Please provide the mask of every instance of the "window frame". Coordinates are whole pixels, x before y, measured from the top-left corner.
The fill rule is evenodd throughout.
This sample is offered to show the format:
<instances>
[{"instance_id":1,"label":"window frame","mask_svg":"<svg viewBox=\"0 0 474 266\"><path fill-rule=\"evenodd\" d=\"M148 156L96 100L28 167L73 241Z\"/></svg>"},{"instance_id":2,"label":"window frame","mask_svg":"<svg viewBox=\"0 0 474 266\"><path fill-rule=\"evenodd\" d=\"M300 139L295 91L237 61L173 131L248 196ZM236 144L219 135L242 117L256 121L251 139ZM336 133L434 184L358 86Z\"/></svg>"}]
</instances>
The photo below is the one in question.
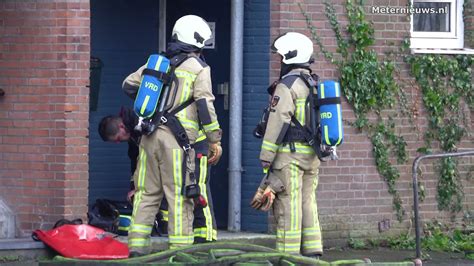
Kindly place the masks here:
<instances>
[{"instance_id":1,"label":"window frame","mask_svg":"<svg viewBox=\"0 0 474 266\"><path fill-rule=\"evenodd\" d=\"M463 9L463 0L418 0L415 2L431 2L450 3L450 32L413 32L414 23L413 14L409 15L411 19L410 24L410 48L426 48L431 49L435 48L454 49L464 48L464 32ZM415 1L416 0L411 0L412 7Z\"/></svg>"}]
</instances>

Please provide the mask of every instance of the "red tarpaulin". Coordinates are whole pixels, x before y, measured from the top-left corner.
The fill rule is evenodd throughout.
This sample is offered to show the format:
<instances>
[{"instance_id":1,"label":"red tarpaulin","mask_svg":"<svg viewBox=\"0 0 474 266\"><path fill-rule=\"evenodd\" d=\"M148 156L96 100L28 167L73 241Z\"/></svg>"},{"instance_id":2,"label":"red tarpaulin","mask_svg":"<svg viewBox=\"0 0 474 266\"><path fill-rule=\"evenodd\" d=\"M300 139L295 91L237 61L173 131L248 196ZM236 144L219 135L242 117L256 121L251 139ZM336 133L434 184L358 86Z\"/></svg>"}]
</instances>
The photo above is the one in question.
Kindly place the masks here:
<instances>
[{"instance_id":1,"label":"red tarpaulin","mask_svg":"<svg viewBox=\"0 0 474 266\"><path fill-rule=\"evenodd\" d=\"M47 231L39 230L34 230L33 235L55 250L64 257L80 259L96 259L100 260L111 259L121 259L128 258L129 252L127 245L115 239L102 229L84 224L79 225L64 225Z\"/></svg>"}]
</instances>

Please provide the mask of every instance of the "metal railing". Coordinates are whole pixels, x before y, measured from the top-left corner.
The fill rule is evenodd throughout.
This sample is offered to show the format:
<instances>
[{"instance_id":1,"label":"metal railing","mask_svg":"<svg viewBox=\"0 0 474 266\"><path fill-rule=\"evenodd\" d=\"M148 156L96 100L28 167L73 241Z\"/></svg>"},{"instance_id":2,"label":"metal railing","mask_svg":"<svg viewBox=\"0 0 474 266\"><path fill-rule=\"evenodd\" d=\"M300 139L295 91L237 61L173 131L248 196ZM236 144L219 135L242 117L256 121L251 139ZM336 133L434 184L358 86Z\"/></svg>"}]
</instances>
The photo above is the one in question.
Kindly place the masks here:
<instances>
[{"instance_id":1,"label":"metal railing","mask_svg":"<svg viewBox=\"0 0 474 266\"><path fill-rule=\"evenodd\" d=\"M449 157L474 156L474 150L465 151L452 153L435 154L427 155L423 155L418 157L414 160L412 169L413 179L414 206L415 225L416 239L416 258L421 259L421 240L420 236L419 215L418 189L418 179L417 181L418 169L419 163L424 159L442 158Z\"/></svg>"}]
</instances>

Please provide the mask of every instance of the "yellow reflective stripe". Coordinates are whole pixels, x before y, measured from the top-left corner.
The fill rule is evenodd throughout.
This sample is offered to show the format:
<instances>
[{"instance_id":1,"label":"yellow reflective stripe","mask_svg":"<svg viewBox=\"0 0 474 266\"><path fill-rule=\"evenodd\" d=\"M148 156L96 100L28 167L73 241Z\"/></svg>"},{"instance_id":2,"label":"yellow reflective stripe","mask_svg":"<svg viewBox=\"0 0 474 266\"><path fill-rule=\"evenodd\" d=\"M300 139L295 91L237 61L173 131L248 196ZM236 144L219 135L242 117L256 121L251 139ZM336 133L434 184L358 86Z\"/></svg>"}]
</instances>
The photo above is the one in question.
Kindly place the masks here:
<instances>
[{"instance_id":1,"label":"yellow reflective stripe","mask_svg":"<svg viewBox=\"0 0 474 266\"><path fill-rule=\"evenodd\" d=\"M338 118L338 132L339 136L338 140L335 145L337 146L338 145L341 143L343 135L342 130L342 119L340 119L341 117L341 104L337 104L336 106ZM339 97L340 91L339 84L337 81L335 84L336 93L336 97Z\"/></svg>"},{"instance_id":2,"label":"yellow reflective stripe","mask_svg":"<svg viewBox=\"0 0 474 266\"><path fill-rule=\"evenodd\" d=\"M287 237L287 238L300 237L301 235L301 230L277 230L277 237L280 238Z\"/></svg>"},{"instance_id":3,"label":"yellow reflective stripe","mask_svg":"<svg viewBox=\"0 0 474 266\"><path fill-rule=\"evenodd\" d=\"M219 129L220 127L220 126L217 120L209 124L205 125L203 125L204 130L207 132Z\"/></svg>"},{"instance_id":4,"label":"yellow reflective stripe","mask_svg":"<svg viewBox=\"0 0 474 266\"><path fill-rule=\"evenodd\" d=\"M198 136L196 140L196 142L202 141L206 139L207 138L204 132L202 131L204 130L199 130L198 132Z\"/></svg>"},{"instance_id":5,"label":"yellow reflective stripe","mask_svg":"<svg viewBox=\"0 0 474 266\"><path fill-rule=\"evenodd\" d=\"M147 230L151 230L152 228L152 226L151 225L135 224L130 226L133 228L131 229L136 229L134 228L138 229Z\"/></svg>"},{"instance_id":6,"label":"yellow reflective stripe","mask_svg":"<svg viewBox=\"0 0 474 266\"><path fill-rule=\"evenodd\" d=\"M298 174L297 170L296 161L293 161L290 165L290 170L291 174L290 181L290 189L291 187L290 194L290 226L291 230L296 231L298 228L298 195Z\"/></svg>"},{"instance_id":7,"label":"yellow reflective stripe","mask_svg":"<svg viewBox=\"0 0 474 266\"><path fill-rule=\"evenodd\" d=\"M296 110L295 114L296 118L301 124L301 125L305 125L305 111L306 99L303 99L301 98L296 100Z\"/></svg>"},{"instance_id":8,"label":"yellow reflective stripe","mask_svg":"<svg viewBox=\"0 0 474 266\"><path fill-rule=\"evenodd\" d=\"M163 58L164 57L160 56L159 55L158 60L155 66L154 67L155 70L158 71L159 71L160 66L163 59Z\"/></svg>"},{"instance_id":9,"label":"yellow reflective stripe","mask_svg":"<svg viewBox=\"0 0 474 266\"><path fill-rule=\"evenodd\" d=\"M144 149L140 148L139 151L140 155L139 156L139 173L137 185L138 186L136 192L134 196L134 200L132 218L131 224L134 224L133 217L136 217L136 212L137 212L143 196L143 192L144 182L146 170L146 155Z\"/></svg>"},{"instance_id":10,"label":"yellow reflective stripe","mask_svg":"<svg viewBox=\"0 0 474 266\"><path fill-rule=\"evenodd\" d=\"M187 119L182 116L177 116L178 119L184 128L191 128L195 130L199 130L199 126L197 122L192 120Z\"/></svg>"},{"instance_id":11,"label":"yellow reflective stripe","mask_svg":"<svg viewBox=\"0 0 474 266\"><path fill-rule=\"evenodd\" d=\"M295 244L291 243L292 244L284 243L277 243L277 249L278 251L289 252L299 252L300 250L300 243Z\"/></svg>"},{"instance_id":12,"label":"yellow reflective stripe","mask_svg":"<svg viewBox=\"0 0 474 266\"><path fill-rule=\"evenodd\" d=\"M267 150L272 152L276 152L279 146L278 145L264 140L262 144L262 149Z\"/></svg>"},{"instance_id":13,"label":"yellow reflective stripe","mask_svg":"<svg viewBox=\"0 0 474 266\"><path fill-rule=\"evenodd\" d=\"M326 125L324 126L325 140L327 145L331 146L331 144L329 138L328 126Z\"/></svg>"},{"instance_id":14,"label":"yellow reflective stripe","mask_svg":"<svg viewBox=\"0 0 474 266\"><path fill-rule=\"evenodd\" d=\"M129 232L132 232L146 234L150 234L151 232L151 230L147 230L135 229L129 229Z\"/></svg>"},{"instance_id":15,"label":"yellow reflective stripe","mask_svg":"<svg viewBox=\"0 0 474 266\"><path fill-rule=\"evenodd\" d=\"M200 170L199 185L201 192L202 196L208 201L207 188L206 184L207 170L207 156L203 156L200 160ZM212 216L211 214L209 205L208 205L204 208L203 209L203 213L205 217L206 227L206 237L205 235L206 240L212 240L212 231L213 227L212 222Z\"/></svg>"},{"instance_id":16,"label":"yellow reflective stripe","mask_svg":"<svg viewBox=\"0 0 474 266\"><path fill-rule=\"evenodd\" d=\"M143 103L140 110L140 112L143 116L143 114L145 111L147 105L149 101L150 97L149 95L146 95Z\"/></svg>"},{"instance_id":17,"label":"yellow reflective stripe","mask_svg":"<svg viewBox=\"0 0 474 266\"><path fill-rule=\"evenodd\" d=\"M169 212L166 210L160 210L160 211L162 215L163 221L168 221L168 216Z\"/></svg>"},{"instance_id":18,"label":"yellow reflective stripe","mask_svg":"<svg viewBox=\"0 0 474 266\"><path fill-rule=\"evenodd\" d=\"M299 143L295 143L295 153L308 154L314 154L314 150L311 146L304 144ZM291 151L290 147L287 145L279 147L278 152L285 153L290 153Z\"/></svg>"},{"instance_id":19,"label":"yellow reflective stripe","mask_svg":"<svg viewBox=\"0 0 474 266\"><path fill-rule=\"evenodd\" d=\"M194 241L194 236L186 236L174 235L170 235L169 238L170 243L175 244L192 244Z\"/></svg>"},{"instance_id":20,"label":"yellow reflective stripe","mask_svg":"<svg viewBox=\"0 0 474 266\"><path fill-rule=\"evenodd\" d=\"M307 241L309 242L304 242L302 245L303 247L307 249L312 248L322 248L322 244L321 241Z\"/></svg>"},{"instance_id":21,"label":"yellow reflective stripe","mask_svg":"<svg viewBox=\"0 0 474 266\"><path fill-rule=\"evenodd\" d=\"M128 246L131 247L140 247L149 246L151 242L150 243L150 238L129 238L128 241Z\"/></svg>"},{"instance_id":22,"label":"yellow reflective stripe","mask_svg":"<svg viewBox=\"0 0 474 266\"><path fill-rule=\"evenodd\" d=\"M203 238L207 240L215 240L217 239L217 230L210 230L211 231L212 238L210 239L208 237L208 231L210 231L205 227L201 227L203 228L195 228L194 231L194 237L199 237Z\"/></svg>"},{"instance_id":23,"label":"yellow reflective stripe","mask_svg":"<svg viewBox=\"0 0 474 266\"><path fill-rule=\"evenodd\" d=\"M129 230L129 226L124 226L126 227L122 226L120 226L119 225L118 230L123 231L128 231Z\"/></svg>"},{"instance_id":24,"label":"yellow reflective stripe","mask_svg":"<svg viewBox=\"0 0 474 266\"><path fill-rule=\"evenodd\" d=\"M142 233L146 234L150 234L152 230L152 226L148 225L137 224L133 224L129 226L129 231L132 232Z\"/></svg>"},{"instance_id":25,"label":"yellow reflective stripe","mask_svg":"<svg viewBox=\"0 0 474 266\"><path fill-rule=\"evenodd\" d=\"M183 79L184 79L181 95L179 102L179 105L186 101L187 100L191 97L191 88L197 76L197 75L187 71L177 69L175 72L176 77ZM186 116L186 111L187 107L179 112L177 116L185 118Z\"/></svg>"},{"instance_id":26,"label":"yellow reflective stripe","mask_svg":"<svg viewBox=\"0 0 474 266\"><path fill-rule=\"evenodd\" d=\"M314 230L316 231L308 232L303 233L303 236L315 236L313 235L319 236L319 230Z\"/></svg>"},{"instance_id":27,"label":"yellow reflective stripe","mask_svg":"<svg viewBox=\"0 0 474 266\"><path fill-rule=\"evenodd\" d=\"M182 180L182 168L181 149L173 149L173 176L175 187L175 202L174 223L175 227L174 232L178 234L182 234L182 208L183 200L180 192L181 188Z\"/></svg>"},{"instance_id":28,"label":"yellow reflective stripe","mask_svg":"<svg viewBox=\"0 0 474 266\"><path fill-rule=\"evenodd\" d=\"M179 78L186 78L194 81L196 79L197 75L191 72L184 70L180 69L176 69L175 71L175 75Z\"/></svg>"},{"instance_id":29,"label":"yellow reflective stripe","mask_svg":"<svg viewBox=\"0 0 474 266\"><path fill-rule=\"evenodd\" d=\"M322 82L320 85L319 83L321 96L320 98L323 99L325 98L325 94L324 85Z\"/></svg>"}]
</instances>

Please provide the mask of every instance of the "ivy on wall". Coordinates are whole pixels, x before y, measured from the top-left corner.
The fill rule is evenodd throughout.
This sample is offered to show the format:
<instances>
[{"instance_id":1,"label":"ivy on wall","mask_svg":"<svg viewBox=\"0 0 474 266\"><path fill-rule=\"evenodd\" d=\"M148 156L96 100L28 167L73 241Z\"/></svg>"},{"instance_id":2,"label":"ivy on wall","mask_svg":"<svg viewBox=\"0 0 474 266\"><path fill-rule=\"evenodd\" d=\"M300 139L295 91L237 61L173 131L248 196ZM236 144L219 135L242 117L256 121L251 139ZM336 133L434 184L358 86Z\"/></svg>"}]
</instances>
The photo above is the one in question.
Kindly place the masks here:
<instances>
[{"instance_id":1,"label":"ivy on wall","mask_svg":"<svg viewBox=\"0 0 474 266\"><path fill-rule=\"evenodd\" d=\"M378 171L388 185L388 191L393 197L393 206L399 221L403 219L404 211L399 193L396 189L396 182L401 175L390 158L395 157L398 164L405 164L408 160L405 139L395 133L395 123L393 117L381 111L392 109L398 104L402 113L407 113L407 98L395 80L396 69L393 60L388 57L380 59L371 47L375 42L373 25L366 20L363 5L347 0L345 5L348 22L344 34L335 12L334 6L328 1L324 2L326 16L336 37L337 45L336 53L332 53L325 48L312 23L312 19L304 10L300 3L300 9L305 18L313 39L326 59L336 65L340 75L343 92L356 115L356 120L350 124L360 130L367 133L372 143L376 166ZM430 55L408 55L409 41L405 41L401 50L404 54L405 62L411 66L411 72L421 90L423 103L428 111L429 128L424 137L426 146L417 151L427 153L431 151L434 141L439 143L441 150L448 152L455 151L458 144L467 132L461 109L462 98L472 111L474 106L474 92L472 82L472 68L474 61L472 56L462 55L452 56ZM457 159L445 158L438 167L439 178L437 199L439 210L461 211L463 194L459 175ZM375 119L367 119L371 114L375 114Z\"/></svg>"},{"instance_id":2,"label":"ivy on wall","mask_svg":"<svg viewBox=\"0 0 474 266\"><path fill-rule=\"evenodd\" d=\"M406 55L405 60L410 66L412 76L416 79L423 95L422 99L428 114L428 129L424 137L426 145L417 151L430 154L435 140L441 150L447 152L455 152L459 143L467 134L467 120L464 116L465 110L461 108L466 105L469 110L474 111L474 88L472 84L472 68L474 64L474 56L460 55L453 56L425 54L426 55ZM437 188L438 209L454 212L459 212L462 208L463 193L457 159L453 158L442 158L437 168L439 178ZM465 104L461 104L464 99ZM408 40L405 45L408 46Z\"/></svg>"},{"instance_id":3,"label":"ivy on wall","mask_svg":"<svg viewBox=\"0 0 474 266\"><path fill-rule=\"evenodd\" d=\"M384 179L388 187L388 191L393 197L393 205L399 221L403 220L404 211L399 193L396 188L396 182L401 175L390 158L394 155L397 159L397 163L402 164L407 161L406 141L395 133L395 124L393 118L389 115L383 115L381 111L393 108L398 101L399 87L394 78L395 67L393 61L388 60L380 61L375 50L369 47L375 43L373 26L365 18L365 13L362 6L355 4L348 0L345 5L347 18L349 22L346 29L347 37L343 36L333 5L328 1L324 2L326 15L335 34L337 42L336 54L329 52L323 45L309 16L300 5L301 11L305 17L313 38L323 54L329 61L337 66L341 77L341 87L346 98L353 108L357 119L350 124L356 128L367 133L372 143L377 170ZM376 119L367 119L372 114L376 115Z\"/></svg>"}]
</instances>

